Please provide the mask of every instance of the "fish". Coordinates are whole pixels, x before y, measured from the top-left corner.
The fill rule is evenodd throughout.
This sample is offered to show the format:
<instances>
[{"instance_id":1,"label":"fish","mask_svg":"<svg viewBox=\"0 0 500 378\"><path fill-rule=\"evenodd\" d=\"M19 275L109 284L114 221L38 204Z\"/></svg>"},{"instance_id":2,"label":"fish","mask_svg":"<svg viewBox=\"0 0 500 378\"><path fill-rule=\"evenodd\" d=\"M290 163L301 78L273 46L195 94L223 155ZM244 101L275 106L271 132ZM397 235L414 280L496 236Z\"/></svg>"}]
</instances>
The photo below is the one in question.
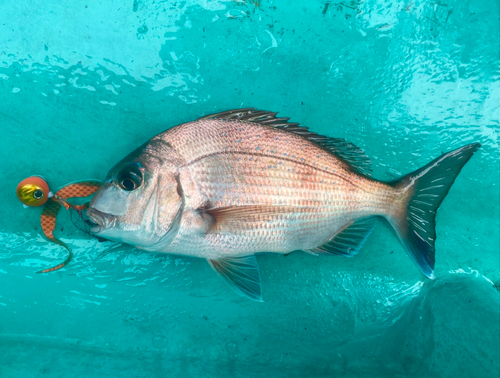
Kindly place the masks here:
<instances>
[{"instance_id":1,"label":"fish","mask_svg":"<svg viewBox=\"0 0 500 378\"><path fill-rule=\"evenodd\" d=\"M101 188L96 192L86 212L93 225L91 232L96 236L134 246L145 251L204 258L215 271L227 281L235 292L256 301L262 301L260 273L255 255L262 253L288 254L294 251L302 251L315 255L337 255L351 257L357 254L374 228L376 218L383 218L392 226L410 258L426 277L434 279L436 227L436 212L462 168L480 147L480 143L472 143L443 154L423 167L396 180L385 182L373 178L370 160L359 147L343 139L322 136L274 112L245 108L213 114L171 128L155 136L117 163L108 173Z\"/></svg>"}]
</instances>

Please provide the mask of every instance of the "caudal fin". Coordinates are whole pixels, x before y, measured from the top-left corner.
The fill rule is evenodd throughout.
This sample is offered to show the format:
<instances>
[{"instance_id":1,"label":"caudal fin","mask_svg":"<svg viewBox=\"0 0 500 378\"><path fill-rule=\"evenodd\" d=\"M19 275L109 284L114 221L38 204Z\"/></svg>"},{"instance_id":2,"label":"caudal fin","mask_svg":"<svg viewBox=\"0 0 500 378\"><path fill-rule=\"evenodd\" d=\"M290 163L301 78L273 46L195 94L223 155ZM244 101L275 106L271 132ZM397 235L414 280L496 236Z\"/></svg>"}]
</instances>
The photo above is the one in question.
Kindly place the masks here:
<instances>
[{"instance_id":1,"label":"caudal fin","mask_svg":"<svg viewBox=\"0 0 500 378\"><path fill-rule=\"evenodd\" d=\"M434 278L435 252L435 241L436 237L435 226L436 212L462 168L481 145L477 143L473 143L444 154L418 170L390 184L404 193L403 202L388 218L412 260L419 267L423 274L430 278Z\"/></svg>"}]
</instances>

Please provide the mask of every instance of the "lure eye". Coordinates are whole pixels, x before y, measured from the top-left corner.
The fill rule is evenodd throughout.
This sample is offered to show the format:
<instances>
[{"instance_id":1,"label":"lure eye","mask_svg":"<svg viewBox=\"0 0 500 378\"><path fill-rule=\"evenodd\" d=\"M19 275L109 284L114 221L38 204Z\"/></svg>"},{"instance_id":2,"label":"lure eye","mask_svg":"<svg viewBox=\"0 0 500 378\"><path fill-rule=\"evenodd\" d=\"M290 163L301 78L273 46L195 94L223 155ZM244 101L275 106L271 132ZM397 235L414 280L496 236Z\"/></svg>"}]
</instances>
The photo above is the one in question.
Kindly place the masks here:
<instances>
[{"instance_id":1,"label":"lure eye","mask_svg":"<svg viewBox=\"0 0 500 378\"><path fill-rule=\"evenodd\" d=\"M43 198L44 194L42 190L38 189L33 192L33 197L35 200L39 200Z\"/></svg>"},{"instance_id":2,"label":"lure eye","mask_svg":"<svg viewBox=\"0 0 500 378\"><path fill-rule=\"evenodd\" d=\"M118 183L123 190L128 191L132 191L138 189L142 185L143 181L143 176L141 170L135 166L131 166L124 169L120 174L118 179Z\"/></svg>"}]
</instances>

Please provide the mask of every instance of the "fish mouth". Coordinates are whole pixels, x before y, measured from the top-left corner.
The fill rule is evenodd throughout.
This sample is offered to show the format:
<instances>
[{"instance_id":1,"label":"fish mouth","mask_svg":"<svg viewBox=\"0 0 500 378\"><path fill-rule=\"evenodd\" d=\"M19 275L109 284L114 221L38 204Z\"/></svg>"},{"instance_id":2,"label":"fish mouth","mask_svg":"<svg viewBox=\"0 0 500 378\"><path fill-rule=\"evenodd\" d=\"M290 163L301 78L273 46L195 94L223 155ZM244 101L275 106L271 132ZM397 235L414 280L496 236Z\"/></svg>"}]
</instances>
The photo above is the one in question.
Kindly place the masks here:
<instances>
[{"instance_id":1,"label":"fish mouth","mask_svg":"<svg viewBox=\"0 0 500 378\"><path fill-rule=\"evenodd\" d=\"M89 208L86 210L86 214L90 221L95 224L90 230L91 233L97 233L101 232L106 229L110 228L114 225L116 217L110 214L104 213L94 208Z\"/></svg>"}]
</instances>

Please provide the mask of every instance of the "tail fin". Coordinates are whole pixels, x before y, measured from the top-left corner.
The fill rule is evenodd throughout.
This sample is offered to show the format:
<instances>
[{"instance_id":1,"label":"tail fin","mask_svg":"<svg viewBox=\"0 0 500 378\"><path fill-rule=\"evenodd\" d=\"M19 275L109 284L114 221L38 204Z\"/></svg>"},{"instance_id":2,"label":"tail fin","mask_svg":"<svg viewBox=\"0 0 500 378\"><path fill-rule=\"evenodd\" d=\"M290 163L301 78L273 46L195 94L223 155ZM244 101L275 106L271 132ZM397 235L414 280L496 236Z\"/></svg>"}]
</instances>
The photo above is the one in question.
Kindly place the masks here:
<instances>
[{"instance_id":1,"label":"tail fin","mask_svg":"<svg viewBox=\"0 0 500 378\"><path fill-rule=\"evenodd\" d=\"M427 277L434 278L435 252L435 241L436 237L435 226L436 212L462 168L481 145L477 143L473 143L444 154L418 170L389 184L406 194L401 205L392 214L387 217L389 221L394 228L407 252L413 261Z\"/></svg>"}]
</instances>

